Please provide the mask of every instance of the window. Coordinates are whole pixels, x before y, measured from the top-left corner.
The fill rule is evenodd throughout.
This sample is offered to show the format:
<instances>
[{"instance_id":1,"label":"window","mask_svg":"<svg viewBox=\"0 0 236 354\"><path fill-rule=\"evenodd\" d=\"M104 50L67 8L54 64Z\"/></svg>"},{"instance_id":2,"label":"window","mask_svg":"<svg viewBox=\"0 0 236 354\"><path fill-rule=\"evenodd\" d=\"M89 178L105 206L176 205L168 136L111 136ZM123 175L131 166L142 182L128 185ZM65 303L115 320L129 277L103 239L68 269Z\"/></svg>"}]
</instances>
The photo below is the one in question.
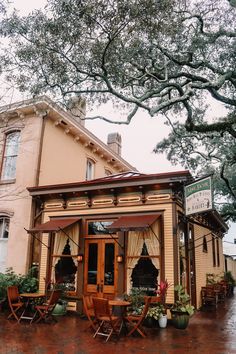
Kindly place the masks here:
<instances>
[{"instance_id":1,"label":"window","mask_svg":"<svg viewBox=\"0 0 236 354\"><path fill-rule=\"evenodd\" d=\"M9 218L3 217L0 216L0 237L1 241L3 239L8 239L9 231Z\"/></svg>"},{"instance_id":2,"label":"window","mask_svg":"<svg viewBox=\"0 0 236 354\"><path fill-rule=\"evenodd\" d=\"M207 241L205 236L204 235L203 242L203 252L207 253L208 252Z\"/></svg>"},{"instance_id":3,"label":"window","mask_svg":"<svg viewBox=\"0 0 236 354\"><path fill-rule=\"evenodd\" d=\"M5 145L4 149L2 165L1 178L1 180L10 180L15 178L16 174L16 162L18 153L19 141L20 133L19 131L15 131L10 133L6 135Z\"/></svg>"},{"instance_id":4,"label":"window","mask_svg":"<svg viewBox=\"0 0 236 354\"><path fill-rule=\"evenodd\" d=\"M86 180L90 180L94 178L94 169L95 165L94 161L90 160L92 159L87 159L86 174Z\"/></svg>"},{"instance_id":5,"label":"window","mask_svg":"<svg viewBox=\"0 0 236 354\"><path fill-rule=\"evenodd\" d=\"M213 235L212 237L212 249L213 261L213 265L215 268L216 264L216 259L215 244L215 239Z\"/></svg>"},{"instance_id":6,"label":"window","mask_svg":"<svg viewBox=\"0 0 236 354\"><path fill-rule=\"evenodd\" d=\"M111 225L114 222L112 221L90 221L92 222L88 222L88 235L104 235L109 234L109 232L107 228L107 226Z\"/></svg>"},{"instance_id":7,"label":"window","mask_svg":"<svg viewBox=\"0 0 236 354\"><path fill-rule=\"evenodd\" d=\"M217 265L219 268L220 264L220 260L219 245L219 240L217 237L216 241L216 245L217 257Z\"/></svg>"}]
</instances>

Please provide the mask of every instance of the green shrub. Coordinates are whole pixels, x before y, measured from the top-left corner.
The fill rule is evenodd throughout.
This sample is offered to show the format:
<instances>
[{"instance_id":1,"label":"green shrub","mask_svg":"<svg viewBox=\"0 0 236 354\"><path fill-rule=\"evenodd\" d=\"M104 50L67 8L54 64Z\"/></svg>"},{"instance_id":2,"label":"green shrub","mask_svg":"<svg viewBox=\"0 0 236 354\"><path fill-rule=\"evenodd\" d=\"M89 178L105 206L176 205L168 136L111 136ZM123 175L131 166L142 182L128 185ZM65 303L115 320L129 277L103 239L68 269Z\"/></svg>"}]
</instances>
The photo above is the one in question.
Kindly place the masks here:
<instances>
[{"instance_id":1,"label":"green shrub","mask_svg":"<svg viewBox=\"0 0 236 354\"><path fill-rule=\"evenodd\" d=\"M35 270L34 268L36 267L32 267L26 275L16 274L13 270L12 268L8 268L5 273L0 273L0 300L6 299L7 297L7 287L10 286L14 285L18 286L19 290L20 293L24 293L35 292L38 290L38 280L34 275Z\"/></svg>"},{"instance_id":2,"label":"green shrub","mask_svg":"<svg viewBox=\"0 0 236 354\"><path fill-rule=\"evenodd\" d=\"M230 285L231 285L235 286L236 284L236 282L231 272L232 271L227 271L226 273L225 271L224 278Z\"/></svg>"}]
</instances>

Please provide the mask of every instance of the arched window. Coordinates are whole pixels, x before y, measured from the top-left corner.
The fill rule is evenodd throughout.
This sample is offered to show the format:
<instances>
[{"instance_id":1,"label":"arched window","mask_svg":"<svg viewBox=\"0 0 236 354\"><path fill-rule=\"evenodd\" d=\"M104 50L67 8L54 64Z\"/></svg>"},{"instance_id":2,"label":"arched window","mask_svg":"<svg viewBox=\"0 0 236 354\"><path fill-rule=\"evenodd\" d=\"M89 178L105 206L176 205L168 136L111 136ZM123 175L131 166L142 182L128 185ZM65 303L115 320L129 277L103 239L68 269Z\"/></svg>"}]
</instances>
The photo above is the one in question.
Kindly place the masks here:
<instances>
[{"instance_id":1,"label":"arched window","mask_svg":"<svg viewBox=\"0 0 236 354\"><path fill-rule=\"evenodd\" d=\"M8 241L9 231L9 218L5 216L0 215L0 273L1 273L5 272L6 268L7 254Z\"/></svg>"},{"instance_id":2,"label":"arched window","mask_svg":"<svg viewBox=\"0 0 236 354\"><path fill-rule=\"evenodd\" d=\"M15 178L16 174L16 162L18 153L19 141L20 133L19 131L15 131L7 134L6 136L3 155L2 165L1 176L1 180L10 180Z\"/></svg>"},{"instance_id":3,"label":"arched window","mask_svg":"<svg viewBox=\"0 0 236 354\"><path fill-rule=\"evenodd\" d=\"M3 239L8 239L9 231L9 218L7 217L0 216L0 237L1 241Z\"/></svg>"},{"instance_id":4,"label":"arched window","mask_svg":"<svg viewBox=\"0 0 236 354\"><path fill-rule=\"evenodd\" d=\"M86 180L90 180L94 178L95 162L93 160L89 159L87 159L86 172Z\"/></svg>"}]
</instances>

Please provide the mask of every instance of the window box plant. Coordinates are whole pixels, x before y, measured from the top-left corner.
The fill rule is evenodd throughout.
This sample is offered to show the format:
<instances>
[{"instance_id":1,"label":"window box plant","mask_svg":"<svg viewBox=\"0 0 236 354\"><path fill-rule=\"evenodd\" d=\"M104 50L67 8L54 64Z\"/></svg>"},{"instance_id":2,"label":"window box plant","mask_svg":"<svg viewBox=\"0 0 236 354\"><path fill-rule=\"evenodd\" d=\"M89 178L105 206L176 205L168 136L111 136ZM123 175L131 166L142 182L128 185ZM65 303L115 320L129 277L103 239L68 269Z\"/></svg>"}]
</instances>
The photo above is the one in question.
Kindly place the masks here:
<instances>
[{"instance_id":1,"label":"window box plant","mask_svg":"<svg viewBox=\"0 0 236 354\"><path fill-rule=\"evenodd\" d=\"M177 298L171 309L172 319L173 324L176 328L180 329L184 329L187 328L189 321L190 316L193 315L194 311L194 307L190 303L190 297L185 291L182 285L176 285L174 289L176 293Z\"/></svg>"}]
</instances>

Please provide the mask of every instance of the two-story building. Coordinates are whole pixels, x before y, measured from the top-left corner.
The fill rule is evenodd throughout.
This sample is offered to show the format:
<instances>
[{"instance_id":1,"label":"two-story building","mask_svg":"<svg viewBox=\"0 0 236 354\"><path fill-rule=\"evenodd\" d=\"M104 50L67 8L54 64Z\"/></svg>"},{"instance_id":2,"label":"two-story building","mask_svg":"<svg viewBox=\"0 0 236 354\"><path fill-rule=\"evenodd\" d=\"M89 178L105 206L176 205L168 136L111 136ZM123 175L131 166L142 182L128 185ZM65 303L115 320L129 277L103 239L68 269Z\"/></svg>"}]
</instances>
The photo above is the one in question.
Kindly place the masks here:
<instances>
[{"instance_id":1,"label":"two-story building","mask_svg":"<svg viewBox=\"0 0 236 354\"><path fill-rule=\"evenodd\" d=\"M11 267L18 273L24 273L31 264L38 261L37 241L33 241L28 235L24 228L34 225L39 217L31 207L32 199L25 187L52 184L76 182L80 180L89 180L124 171L135 170L132 166L121 157L121 136L116 133L108 135L108 145L105 144L84 127L83 120L85 113L85 101L81 99L72 101L71 112L65 110L45 96L40 98L25 101L2 107L0 111L0 272L4 272L7 267ZM66 204L66 199L62 204Z\"/></svg>"}]
</instances>

